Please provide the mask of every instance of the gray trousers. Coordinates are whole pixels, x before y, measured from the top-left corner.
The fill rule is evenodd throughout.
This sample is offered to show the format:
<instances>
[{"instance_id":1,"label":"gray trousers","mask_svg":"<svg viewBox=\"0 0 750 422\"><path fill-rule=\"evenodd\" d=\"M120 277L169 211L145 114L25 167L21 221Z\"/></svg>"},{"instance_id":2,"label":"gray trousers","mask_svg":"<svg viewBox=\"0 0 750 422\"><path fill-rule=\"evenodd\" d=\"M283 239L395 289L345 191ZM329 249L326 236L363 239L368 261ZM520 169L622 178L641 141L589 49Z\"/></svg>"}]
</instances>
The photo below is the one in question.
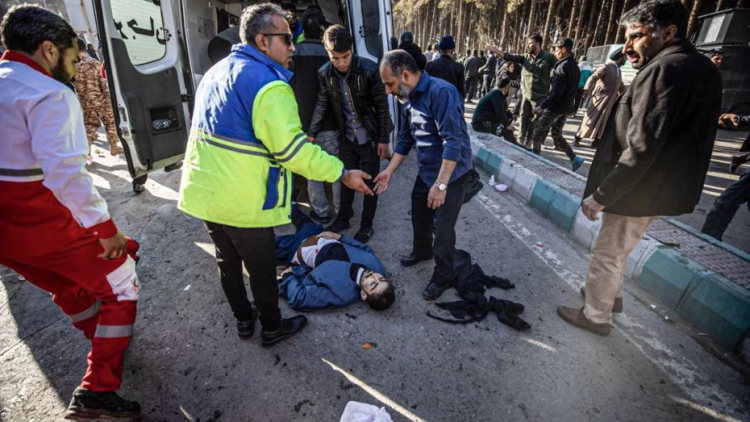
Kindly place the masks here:
<instances>
[{"instance_id":1,"label":"gray trousers","mask_svg":"<svg viewBox=\"0 0 750 422\"><path fill-rule=\"evenodd\" d=\"M308 180L308 192L310 199L311 206L315 212L321 217L328 217L328 212L329 204L326 196L325 183L323 182ZM339 151L339 131L325 131L319 133L315 140L315 144L320 146L327 153L338 157ZM340 207L340 182L337 182L332 185L333 189L333 193L334 207L337 215Z\"/></svg>"}]
</instances>

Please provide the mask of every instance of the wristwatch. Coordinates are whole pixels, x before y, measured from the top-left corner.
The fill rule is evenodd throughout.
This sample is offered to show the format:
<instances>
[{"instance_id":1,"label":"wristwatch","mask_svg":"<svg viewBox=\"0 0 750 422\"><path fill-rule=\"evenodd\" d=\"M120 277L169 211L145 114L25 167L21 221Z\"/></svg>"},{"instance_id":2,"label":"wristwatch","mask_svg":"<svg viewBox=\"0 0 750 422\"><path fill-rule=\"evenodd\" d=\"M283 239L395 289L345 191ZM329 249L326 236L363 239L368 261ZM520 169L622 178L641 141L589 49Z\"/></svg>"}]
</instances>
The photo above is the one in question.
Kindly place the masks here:
<instances>
[{"instance_id":1,"label":"wristwatch","mask_svg":"<svg viewBox=\"0 0 750 422\"><path fill-rule=\"evenodd\" d=\"M447 185L443 183L436 181L435 186L436 187L440 190L438 191L444 191L447 189Z\"/></svg>"}]
</instances>

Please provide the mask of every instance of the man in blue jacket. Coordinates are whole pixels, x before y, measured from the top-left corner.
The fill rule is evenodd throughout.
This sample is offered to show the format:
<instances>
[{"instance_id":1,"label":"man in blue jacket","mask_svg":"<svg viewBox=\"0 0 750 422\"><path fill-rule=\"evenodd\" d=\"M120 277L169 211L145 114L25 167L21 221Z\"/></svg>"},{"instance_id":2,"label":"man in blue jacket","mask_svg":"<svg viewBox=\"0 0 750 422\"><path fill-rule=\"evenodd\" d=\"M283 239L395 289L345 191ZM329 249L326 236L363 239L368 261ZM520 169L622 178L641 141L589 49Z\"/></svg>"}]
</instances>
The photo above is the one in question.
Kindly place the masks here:
<instances>
[{"instance_id":1,"label":"man in blue jacket","mask_svg":"<svg viewBox=\"0 0 750 422\"><path fill-rule=\"evenodd\" d=\"M277 263L292 264L282 275L279 285L279 294L287 300L291 308L300 311L309 311L333 307L342 307L361 301L366 301L373 310L386 310L393 304L395 297L394 288L384 275L385 269L370 247L344 235L323 230L322 226L314 223L307 217L303 215L303 221L296 234L276 237Z\"/></svg>"}]
</instances>

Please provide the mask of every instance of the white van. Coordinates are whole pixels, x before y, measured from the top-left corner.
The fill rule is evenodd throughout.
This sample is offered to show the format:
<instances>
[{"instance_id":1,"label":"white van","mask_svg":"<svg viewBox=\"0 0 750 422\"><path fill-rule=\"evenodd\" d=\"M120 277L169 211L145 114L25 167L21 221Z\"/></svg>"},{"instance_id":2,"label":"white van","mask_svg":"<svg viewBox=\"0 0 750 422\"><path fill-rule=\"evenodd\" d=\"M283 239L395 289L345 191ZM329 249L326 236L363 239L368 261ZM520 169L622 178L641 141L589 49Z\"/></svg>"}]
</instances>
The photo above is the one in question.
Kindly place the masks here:
<instances>
[{"instance_id":1,"label":"white van","mask_svg":"<svg viewBox=\"0 0 750 422\"><path fill-rule=\"evenodd\" d=\"M93 0L101 49L105 57L106 72L115 116L131 176L135 178L178 162L183 158L187 143L195 90L200 79L212 64L208 57L207 47L210 40L220 32L238 23L242 8L260 2L255 0L249 2L204 0ZM391 43L393 32L391 0L316 0L328 21L350 27L355 41L354 48L355 54L378 62ZM293 1L300 17L311 1ZM395 117L396 104L391 101L391 117Z\"/></svg>"}]
</instances>

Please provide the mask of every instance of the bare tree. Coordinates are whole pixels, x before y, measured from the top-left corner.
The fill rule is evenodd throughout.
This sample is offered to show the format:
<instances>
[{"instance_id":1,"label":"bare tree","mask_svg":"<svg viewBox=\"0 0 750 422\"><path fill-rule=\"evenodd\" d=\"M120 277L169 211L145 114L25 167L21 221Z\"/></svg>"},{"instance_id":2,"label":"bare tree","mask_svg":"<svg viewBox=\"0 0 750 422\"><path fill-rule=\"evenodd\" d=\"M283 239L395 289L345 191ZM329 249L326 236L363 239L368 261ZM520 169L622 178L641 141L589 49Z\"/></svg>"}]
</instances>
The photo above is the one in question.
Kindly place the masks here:
<instances>
[{"instance_id":1,"label":"bare tree","mask_svg":"<svg viewBox=\"0 0 750 422\"><path fill-rule=\"evenodd\" d=\"M693 6L689 16L687 31L687 37L689 38L692 34L699 12L701 6L702 0L694 0Z\"/></svg>"}]
</instances>

